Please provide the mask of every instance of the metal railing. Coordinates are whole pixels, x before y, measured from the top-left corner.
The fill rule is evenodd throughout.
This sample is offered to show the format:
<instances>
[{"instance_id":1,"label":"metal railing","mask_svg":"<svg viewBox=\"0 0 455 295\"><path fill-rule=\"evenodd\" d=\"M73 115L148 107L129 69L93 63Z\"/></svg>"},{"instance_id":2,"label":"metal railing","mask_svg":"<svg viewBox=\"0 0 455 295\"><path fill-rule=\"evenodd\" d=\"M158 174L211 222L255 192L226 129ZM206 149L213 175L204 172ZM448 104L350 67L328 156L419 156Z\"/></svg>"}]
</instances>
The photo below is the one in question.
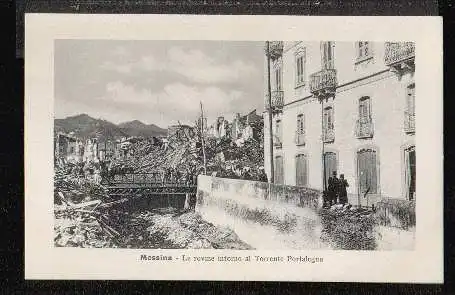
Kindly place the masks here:
<instances>
[{"instance_id":1,"label":"metal railing","mask_svg":"<svg viewBox=\"0 0 455 295\"><path fill-rule=\"evenodd\" d=\"M177 175L167 174L163 172L152 172L150 173L122 173L111 175L107 175L102 179L102 184L115 185L145 185L143 184L152 185L156 185L160 186L163 185L167 186L187 184L188 180L184 177L180 177L183 175Z\"/></svg>"},{"instance_id":2,"label":"metal railing","mask_svg":"<svg viewBox=\"0 0 455 295\"><path fill-rule=\"evenodd\" d=\"M322 138L323 142L327 143L329 142L333 142L335 138L335 134L333 124L329 126L324 128L322 134Z\"/></svg>"},{"instance_id":3,"label":"metal railing","mask_svg":"<svg viewBox=\"0 0 455 295\"><path fill-rule=\"evenodd\" d=\"M269 57L273 60L274 60L282 56L283 53L284 43L283 41L270 41L269 44ZM267 48L265 48L266 53L267 55Z\"/></svg>"},{"instance_id":4,"label":"metal railing","mask_svg":"<svg viewBox=\"0 0 455 295\"><path fill-rule=\"evenodd\" d=\"M373 137L374 133L374 126L371 118L361 118L356 121L355 134L357 138L369 138Z\"/></svg>"},{"instance_id":5,"label":"metal railing","mask_svg":"<svg viewBox=\"0 0 455 295\"><path fill-rule=\"evenodd\" d=\"M415 115L416 114L405 111L404 114L404 131L407 133L414 133L415 131Z\"/></svg>"},{"instance_id":6,"label":"metal railing","mask_svg":"<svg viewBox=\"0 0 455 295\"><path fill-rule=\"evenodd\" d=\"M401 62L415 57L415 42L386 42L385 47L385 54L384 59L386 66L390 66Z\"/></svg>"},{"instance_id":7,"label":"metal railing","mask_svg":"<svg viewBox=\"0 0 455 295\"><path fill-rule=\"evenodd\" d=\"M296 145L305 145L305 131L301 131L297 130L295 133L295 141Z\"/></svg>"},{"instance_id":8,"label":"metal railing","mask_svg":"<svg viewBox=\"0 0 455 295\"><path fill-rule=\"evenodd\" d=\"M284 92L281 90L276 90L271 92L271 98L272 110L273 112L277 112L282 111L284 104ZM265 103L266 109L270 108L269 103L268 94L267 93Z\"/></svg>"},{"instance_id":9,"label":"metal railing","mask_svg":"<svg viewBox=\"0 0 455 295\"><path fill-rule=\"evenodd\" d=\"M273 138L273 146L276 148L282 148L282 140L281 138L283 137L276 135L274 135Z\"/></svg>"},{"instance_id":10,"label":"metal railing","mask_svg":"<svg viewBox=\"0 0 455 295\"><path fill-rule=\"evenodd\" d=\"M335 69L324 69L320 71L310 75L310 92L315 95L319 96L317 95L324 93L334 93L336 89L337 85L337 73Z\"/></svg>"}]
</instances>

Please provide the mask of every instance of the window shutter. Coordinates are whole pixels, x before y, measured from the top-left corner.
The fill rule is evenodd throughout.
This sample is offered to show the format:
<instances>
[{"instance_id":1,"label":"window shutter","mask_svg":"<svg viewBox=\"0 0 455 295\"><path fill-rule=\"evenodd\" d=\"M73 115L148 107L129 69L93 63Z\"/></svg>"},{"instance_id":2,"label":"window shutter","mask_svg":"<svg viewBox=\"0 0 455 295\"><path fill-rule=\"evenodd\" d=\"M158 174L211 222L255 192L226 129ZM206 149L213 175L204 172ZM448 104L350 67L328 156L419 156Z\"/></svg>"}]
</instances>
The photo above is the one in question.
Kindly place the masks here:
<instances>
[{"instance_id":1,"label":"window shutter","mask_svg":"<svg viewBox=\"0 0 455 295\"><path fill-rule=\"evenodd\" d=\"M322 59L321 64L323 69L326 69L327 67L327 53L326 49L327 45L326 47L327 42L322 42L321 45L321 54L322 52L321 57Z\"/></svg>"},{"instance_id":2,"label":"window shutter","mask_svg":"<svg viewBox=\"0 0 455 295\"><path fill-rule=\"evenodd\" d=\"M307 186L307 182L308 176L307 177L308 171L307 159L305 155L302 155L302 162L303 166L302 176L302 186Z\"/></svg>"},{"instance_id":3,"label":"window shutter","mask_svg":"<svg viewBox=\"0 0 455 295\"><path fill-rule=\"evenodd\" d=\"M366 174L367 172L365 168L365 153L366 152L362 151L358 153L358 165L359 183L359 187L360 193L364 193L366 189L367 176Z\"/></svg>"},{"instance_id":4,"label":"window shutter","mask_svg":"<svg viewBox=\"0 0 455 295\"><path fill-rule=\"evenodd\" d=\"M376 153L375 151L369 151L370 157L370 186L371 184L370 192L373 193L377 193L377 180Z\"/></svg>"},{"instance_id":5,"label":"window shutter","mask_svg":"<svg viewBox=\"0 0 455 295\"><path fill-rule=\"evenodd\" d=\"M306 115L302 114L301 121L301 126L302 124L301 131L304 132L305 130L305 116Z\"/></svg>"}]
</instances>

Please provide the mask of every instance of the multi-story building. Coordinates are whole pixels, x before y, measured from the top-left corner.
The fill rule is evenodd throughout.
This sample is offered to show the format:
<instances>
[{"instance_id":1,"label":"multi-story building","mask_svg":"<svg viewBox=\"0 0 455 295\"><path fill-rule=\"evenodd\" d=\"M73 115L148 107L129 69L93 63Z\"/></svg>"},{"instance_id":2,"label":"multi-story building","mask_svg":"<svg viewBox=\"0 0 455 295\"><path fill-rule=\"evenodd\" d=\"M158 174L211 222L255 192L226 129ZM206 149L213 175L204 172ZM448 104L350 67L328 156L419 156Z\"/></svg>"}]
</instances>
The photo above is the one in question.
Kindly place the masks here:
<instances>
[{"instance_id":1,"label":"multi-story building","mask_svg":"<svg viewBox=\"0 0 455 295\"><path fill-rule=\"evenodd\" d=\"M411 41L402 43L361 41L355 42L276 42L269 42L264 61L265 73L264 150L265 168L270 178L269 123L268 108L272 107L274 174L275 182L289 185L306 186L322 190L326 189L328 178L334 171L345 176L349 184L348 191L350 203L372 204L382 197L415 200L416 174L415 137L415 95L414 68L415 46ZM268 83L270 78L271 107L268 102ZM268 74L268 60L270 64L270 77Z\"/></svg>"},{"instance_id":2,"label":"multi-story building","mask_svg":"<svg viewBox=\"0 0 455 295\"><path fill-rule=\"evenodd\" d=\"M82 156L84 152L84 147L82 141L72 135L63 133L58 131L55 136L54 143L55 159L63 159L66 161L77 162L82 160Z\"/></svg>"}]
</instances>

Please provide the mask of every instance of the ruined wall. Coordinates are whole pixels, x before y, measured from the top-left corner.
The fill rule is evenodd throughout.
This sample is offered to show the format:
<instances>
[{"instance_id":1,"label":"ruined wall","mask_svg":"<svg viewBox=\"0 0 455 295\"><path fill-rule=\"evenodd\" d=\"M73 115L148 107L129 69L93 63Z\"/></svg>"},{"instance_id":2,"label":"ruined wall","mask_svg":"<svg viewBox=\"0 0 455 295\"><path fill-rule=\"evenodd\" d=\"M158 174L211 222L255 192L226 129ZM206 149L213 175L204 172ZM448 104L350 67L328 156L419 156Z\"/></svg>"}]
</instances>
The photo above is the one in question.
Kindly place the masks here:
<instances>
[{"instance_id":1,"label":"ruined wall","mask_svg":"<svg viewBox=\"0 0 455 295\"><path fill-rule=\"evenodd\" d=\"M241 239L255 248L262 249L313 249L330 248L320 240L321 230L321 224L318 209L321 205L321 194L318 190L281 185L277 185L260 182L204 176L200 175L198 179L198 189L196 211L201 214L204 219L217 225L229 227L234 230Z\"/></svg>"}]
</instances>

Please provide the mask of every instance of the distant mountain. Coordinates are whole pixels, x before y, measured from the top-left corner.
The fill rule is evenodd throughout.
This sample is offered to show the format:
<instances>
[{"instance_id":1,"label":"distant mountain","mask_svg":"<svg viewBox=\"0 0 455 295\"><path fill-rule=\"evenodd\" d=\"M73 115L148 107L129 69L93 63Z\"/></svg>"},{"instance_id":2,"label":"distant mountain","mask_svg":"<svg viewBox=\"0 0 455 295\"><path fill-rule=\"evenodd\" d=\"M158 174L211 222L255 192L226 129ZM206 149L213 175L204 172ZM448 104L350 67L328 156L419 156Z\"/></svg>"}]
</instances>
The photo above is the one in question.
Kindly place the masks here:
<instances>
[{"instance_id":1,"label":"distant mountain","mask_svg":"<svg viewBox=\"0 0 455 295\"><path fill-rule=\"evenodd\" d=\"M122 123L118 125L105 120L97 119L93 118L86 114L75 115L64 119L54 119L54 126L55 132L63 132L67 133L74 132L74 136L84 139L95 137L101 140L108 139L112 139L131 136L136 136L147 137L163 135L167 133L167 130L159 127L153 124L147 125L137 120L129 122Z\"/></svg>"},{"instance_id":2,"label":"distant mountain","mask_svg":"<svg viewBox=\"0 0 455 295\"><path fill-rule=\"evenodd\" d=\"M148 124L150 125L145 124L138 120L133 120L135 121L125 122L117 125L121 128L122 131L126 133L130 136L150 137L155 136L165 135L167 134L167 130L159 127L153 124Z\"/></svg>"}]
</instances>

